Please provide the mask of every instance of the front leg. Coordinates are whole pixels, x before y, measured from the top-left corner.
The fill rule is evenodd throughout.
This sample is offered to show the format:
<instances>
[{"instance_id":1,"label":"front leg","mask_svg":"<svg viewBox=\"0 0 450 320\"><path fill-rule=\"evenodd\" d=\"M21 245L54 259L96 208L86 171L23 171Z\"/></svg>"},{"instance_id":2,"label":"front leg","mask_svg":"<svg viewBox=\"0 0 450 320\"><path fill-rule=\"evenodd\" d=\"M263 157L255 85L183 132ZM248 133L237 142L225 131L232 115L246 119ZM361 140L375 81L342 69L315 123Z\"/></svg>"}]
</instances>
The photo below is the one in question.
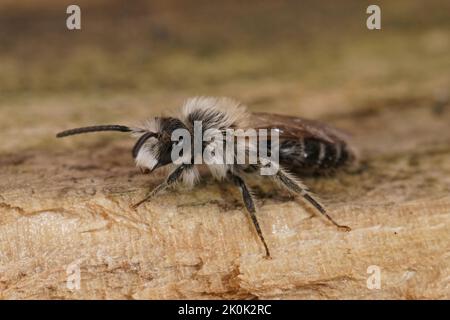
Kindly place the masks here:
<instances>
[{"instance_id":1,"label":"front leg","mask_svg":"<svg viewBox=\"0 0 450 320\"><path fill-rule=\"evenodd\" d=\"M148 194L145 198L138 202L131 206L134 210L135 209L145 202L149 200L159 193L165 190L170 186L179 180L185 170L187 170L187 165L182 164L184 165L182 165L178 167L171 173L169 175L164 182L157 186L150 192Z\"/></svg>"},{"instance_id":2,"label":"front leg","mask_svg":"<svg viewBox=\"0 0 450 320\"><path fill-rule=\"evenodd\" d=\"M228 173L229 178L238 186L241 192L245 206L255 227L255 228L260 239L265 248L266 258L271 258L270 253L267 245L261 230L259 223L255 214L256 210L253 198L244 180L240 177L232 173Z\"/></svg>"}]
</instances>

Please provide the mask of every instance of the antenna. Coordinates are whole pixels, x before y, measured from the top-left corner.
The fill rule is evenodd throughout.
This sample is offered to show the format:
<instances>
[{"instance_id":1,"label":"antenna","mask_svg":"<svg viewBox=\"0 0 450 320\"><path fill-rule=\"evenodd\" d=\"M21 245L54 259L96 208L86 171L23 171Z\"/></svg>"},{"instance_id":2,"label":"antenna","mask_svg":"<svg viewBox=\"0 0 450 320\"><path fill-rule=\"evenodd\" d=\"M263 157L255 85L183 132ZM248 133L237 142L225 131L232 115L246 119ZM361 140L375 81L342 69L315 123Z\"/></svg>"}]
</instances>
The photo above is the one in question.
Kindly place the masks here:
<instances>
[{"instance_id":1,"label":"antenna","mask_svg":"<svg viewBox=\"0 0 450 320\"><path fill-rule=\"evenodd\" d=\"M97 126L93 126L77 128L72 129L60 132L55 136L58 138L74 135L93 132L109 131L130 132L132 131L132 129L126 126L120 125L99 125Z\"/></svg>"}]
</instances>

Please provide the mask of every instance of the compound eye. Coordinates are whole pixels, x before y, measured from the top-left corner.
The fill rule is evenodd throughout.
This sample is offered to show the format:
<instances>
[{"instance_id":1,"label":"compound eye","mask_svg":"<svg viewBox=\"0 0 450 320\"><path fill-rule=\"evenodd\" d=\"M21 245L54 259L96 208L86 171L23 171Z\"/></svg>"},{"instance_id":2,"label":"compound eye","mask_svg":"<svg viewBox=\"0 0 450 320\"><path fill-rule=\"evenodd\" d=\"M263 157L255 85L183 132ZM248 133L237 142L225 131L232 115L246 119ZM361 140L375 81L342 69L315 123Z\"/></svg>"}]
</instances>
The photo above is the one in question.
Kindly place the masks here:
<instances>
[{"instance_id":1,"label":"compound eye","mask_svg":"<svg viewBox=\"0 0 450 320\"><path fill-rule=\"evenodd\" d=\"M136 158L139 152L142 147L146 142L149 139L154 138L158 135L152 132L147 132L140 137L134 146L132 152L133 158Z\"/></svg>"}]
</instances>

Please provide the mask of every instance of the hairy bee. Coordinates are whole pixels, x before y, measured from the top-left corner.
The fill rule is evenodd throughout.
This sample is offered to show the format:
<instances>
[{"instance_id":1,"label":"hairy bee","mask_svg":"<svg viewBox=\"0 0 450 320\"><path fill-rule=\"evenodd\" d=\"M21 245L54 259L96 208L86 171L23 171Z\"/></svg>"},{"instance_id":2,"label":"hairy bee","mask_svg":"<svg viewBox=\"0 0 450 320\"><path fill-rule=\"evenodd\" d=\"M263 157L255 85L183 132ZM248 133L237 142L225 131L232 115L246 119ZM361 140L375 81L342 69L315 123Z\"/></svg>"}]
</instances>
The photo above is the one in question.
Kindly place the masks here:
<instances>
[{"instance_id":1,"label":"hairy bee","mask_svg":"<svg viewBox=\"0 0 450 320\"><path fill-rule=\"evenodd\" d=\"M165 181L149 192L145 198L133 205L134 209L179 181L191 187L199 180L198 165L194 160L175 164L173 157L174 148L185 145L192 146L192 139L173 139L173 135L176 130L183 130L193 137L196 123L201 122L203 135L209 129L215 129L224 134L228 130L249 128L275 130L278 134L278 143L277 148L279 163L273 175L261 176L259 169L266 165L259 160L255 163L216 163L207 165L214 177L219 180L227 179L239 187L246 208L265 250L266 258L271 256L257 219L254 198L245 180L246 175L258 175L265 179L272 179L292 193L301 196L337 227L349 231L349 227L340 225L331 218L323 207L312 195L297 176L301 175L324 172L351 164L355 159L355 153L347 143L345 135L336 129L321 123L296 117L264 113L250 113L242 104L230 98L196 97L187 100L184 104L179 117L153 117L140 127L132 127L120 125L103 125L72 129L58 133L56 137L62 137L89 132L108 131L130 132L138 138L132 150L132 155L138 167L150 171L171 164L173 168ZM201 152L215 143L202 140ZM189 147L187 160L192 160L196 156ZM272 147L272 139L265 137L268 148Z\"/></svg>"}]
</instances>

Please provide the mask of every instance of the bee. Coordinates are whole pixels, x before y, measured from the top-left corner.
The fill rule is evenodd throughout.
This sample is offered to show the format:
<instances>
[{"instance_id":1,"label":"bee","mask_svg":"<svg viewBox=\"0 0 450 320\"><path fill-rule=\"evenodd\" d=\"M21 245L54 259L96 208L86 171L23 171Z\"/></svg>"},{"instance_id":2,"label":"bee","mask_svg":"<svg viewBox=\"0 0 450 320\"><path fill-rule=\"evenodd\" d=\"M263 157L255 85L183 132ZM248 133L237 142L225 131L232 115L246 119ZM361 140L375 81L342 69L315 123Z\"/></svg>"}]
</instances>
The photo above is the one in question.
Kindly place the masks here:
<instances>
[{"instance_id":1,"label":"bee","mask_svg":"<svg viewBox=\"0 0 450 320\"><path fill-rule=\"evenodd\" d=\"M127 132L138 138L131 151L137 167L150 172L165 166L172 167L166 179L149 192L143 199L131 206L136 208L153 197L179 182L189 187L193 186L200 180L199 165L192 161L174 164L172 153L173 149L187 144L192 145L192 141L171 138L174 132L181 129L194 136L195 122L201 122L203 133L208 129L215 129L222 133L231 129L259 129L276 130L278 134L278 166L274 175L263 176L258 169L264 166L262 162L252 163L228 163L207 165L213 177L218 180L228 180L238 187L243 198L243 202L265 251L265 257L270 258L270 252L258 222L254 197L246 181L249 176L256 176L274 181L292 194L300 196L316 210L337 227L345 231L350 231L349 227L337 223L327 212L324 207L312 194L300 178L302 176L330 172L355 162L356 155L352 147L348 144L346 135L337 129L319 122L291 116L265 113L250 113L244 105L231 98L200 97L193 97L184 102L179 117L153 117L139 127L132 127L121 125L99 125L68 130L58 133L57 138L92 132L109 131ZM204 141L201 146L202 152L209 146ZM194 154L189 147L188 158L194 158ZM266 138L270 149L272 140Z\"/></svg>"}]
</instances>

